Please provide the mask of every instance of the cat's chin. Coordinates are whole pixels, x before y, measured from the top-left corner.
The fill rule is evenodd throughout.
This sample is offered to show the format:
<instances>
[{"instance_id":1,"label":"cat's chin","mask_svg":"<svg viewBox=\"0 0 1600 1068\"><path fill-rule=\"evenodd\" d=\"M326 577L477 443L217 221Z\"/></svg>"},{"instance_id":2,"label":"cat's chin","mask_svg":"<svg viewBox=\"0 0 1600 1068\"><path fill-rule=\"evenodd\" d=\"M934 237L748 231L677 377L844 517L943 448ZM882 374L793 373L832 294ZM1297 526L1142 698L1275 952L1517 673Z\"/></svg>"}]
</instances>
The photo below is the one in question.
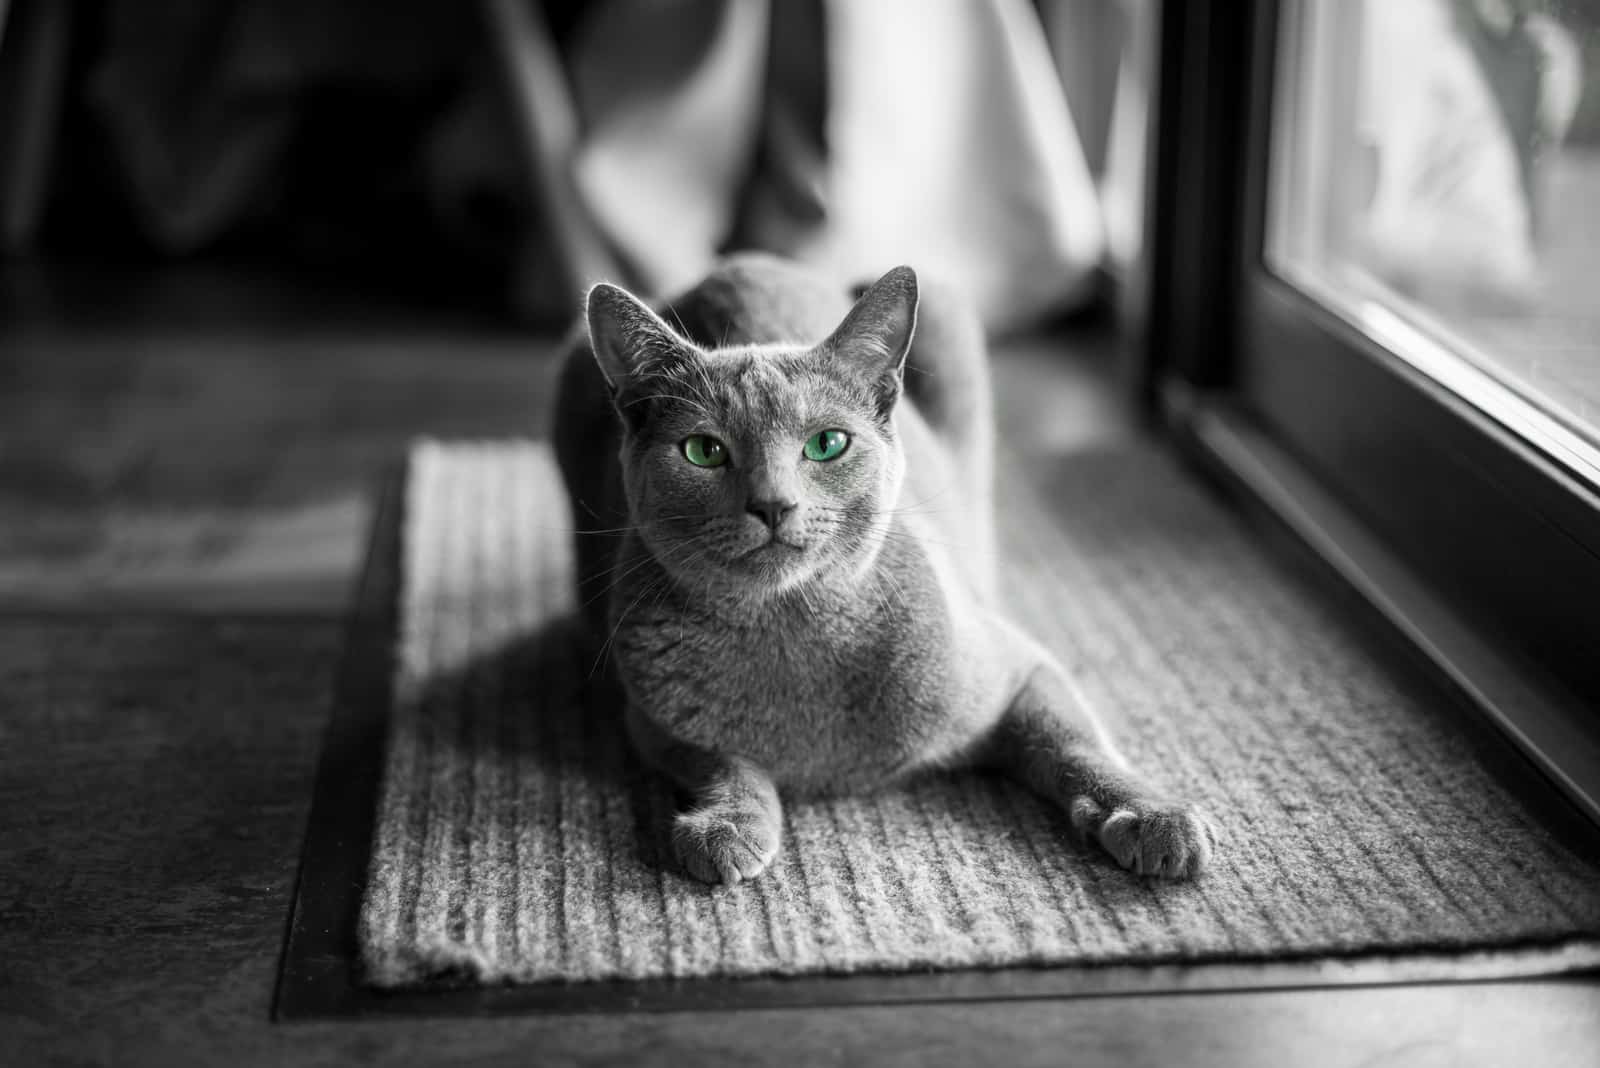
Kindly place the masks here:
<instances>
[{"instance_id":1,"label":"cat's chin","mask_svg":"<svg viewBox=\"0 0 1600 1068\"><path fill-rule=\"evenodd\" d=\"M809 554L805 548L777 539L773 539L737 555L727 563L728 569L752 581L779 588L804 578L811 570Z\"/></svg>"},{"instance_id":2,"label":"cat's chin","mask_svg":"<svg viewBox=\"0 0 1600 1068\"><path fill-rule=\"evenodd\" d=\"M738 555L731 561L732 565L763 570L788 568L801 561L806 554L805 548L777 539L772 539Z\"/></svg>"}]
</instances>

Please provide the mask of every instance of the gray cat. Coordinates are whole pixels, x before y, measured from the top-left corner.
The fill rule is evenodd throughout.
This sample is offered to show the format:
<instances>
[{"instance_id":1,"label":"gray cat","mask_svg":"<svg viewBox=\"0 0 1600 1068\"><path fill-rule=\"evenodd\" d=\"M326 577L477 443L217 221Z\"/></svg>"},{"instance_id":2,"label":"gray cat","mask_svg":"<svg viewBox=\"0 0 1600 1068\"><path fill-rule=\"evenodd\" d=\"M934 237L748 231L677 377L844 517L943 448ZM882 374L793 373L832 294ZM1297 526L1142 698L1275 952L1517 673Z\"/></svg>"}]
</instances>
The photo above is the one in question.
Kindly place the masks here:
<instances>
[{"instance_id":1,"label":"gray cat","mask_svg":"<svg viewBox=\"0 0 1600 1068\"><path fill-rule=\"evenodd\" d=\"M555 441L579 530L579 571L591 628L625 691L628 734L642 758L688 792L692 803L674 819L673 846L683 868L702 881L731 883L758 876L778 854L782 824L780 794L867 792L925 769L980 765L1004 770L1065 810L1073 827L1139 874L1181 878L1199 874L1212 852L1213 829L1195 808L1164 795L1120 756L1056 659L997 611L991 499L993 436L983 332L955 293L932 292L919 316L918 278L906 266L889 271L855 301L796 265L765 256L731 258L666 311L679 330L621 288L597 284L587 299L588 338L578 340L562 371Z\"/></svg>"}]
</instances>

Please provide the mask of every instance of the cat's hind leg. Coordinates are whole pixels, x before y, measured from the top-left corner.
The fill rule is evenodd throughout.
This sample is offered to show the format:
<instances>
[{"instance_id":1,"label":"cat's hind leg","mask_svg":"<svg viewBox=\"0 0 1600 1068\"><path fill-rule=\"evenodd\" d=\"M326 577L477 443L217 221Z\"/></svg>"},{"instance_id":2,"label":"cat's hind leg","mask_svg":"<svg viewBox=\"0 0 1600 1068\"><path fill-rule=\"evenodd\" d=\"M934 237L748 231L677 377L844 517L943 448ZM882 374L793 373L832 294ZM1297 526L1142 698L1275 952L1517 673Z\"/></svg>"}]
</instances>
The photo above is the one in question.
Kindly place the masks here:
<instances>
[{"instance_id":1,"label":"cat's hind leg","mask_svg":"<svg viewBox=\"0 0 1600 1068\"><path fill-rule=\"evenodd\" d=\"M677 860L687 873L704 882L732 884L759 876L776 858L781 841L782 809L775 783L761 767L746 758L717 753L672 738L631 707L626 718L630 735L641 758L691 795L691 806L675 814L672 830L672 847Z\"/></svg>"},{"instance_id":2,"label":"cat's hind leg","mask_svg":"<svg viewBox=\"0 0 1600 1068\"><path fill-rule=\"evenodd\" d=\"M1141 875L1180 879L1197 876L1208 865L1217 841L1213 825L1196 806L1173 798L1131 767L1104 734L1086 700L1058 667L1044 664L1027 677L989 739L986 759L1064 809L1074 830L1086 840L1096 842L1123 867Z\"/></svg>"}]
</instances>

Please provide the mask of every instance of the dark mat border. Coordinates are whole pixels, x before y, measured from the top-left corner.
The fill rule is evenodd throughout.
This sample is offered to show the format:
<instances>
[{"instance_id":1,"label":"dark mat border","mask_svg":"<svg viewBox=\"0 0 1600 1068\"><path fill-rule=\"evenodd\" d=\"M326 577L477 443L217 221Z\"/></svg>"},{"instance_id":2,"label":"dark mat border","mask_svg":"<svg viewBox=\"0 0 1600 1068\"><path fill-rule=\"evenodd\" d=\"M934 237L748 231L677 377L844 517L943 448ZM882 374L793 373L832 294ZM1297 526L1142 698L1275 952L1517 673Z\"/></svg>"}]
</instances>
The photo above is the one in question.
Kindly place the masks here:
<instances>
[{"instance_id":1,"label":"dark mat border","mask_svg":"<svg viewBox=\"0 0 1600 1068\"><path fill-rule=\"evenodd\" d=\"M384 991L361 984L356 933L370 849L391 695L400 583L405 471L402 463L383 478L365 562L348 622L334 705L318 770L273 1010L275 1020L399 1016L479 1016L507 1014L714 1010L1233 991L1513 979L1600 969L1600 943L1584 941L1468 953L1444 952L1273 960L1209 960L1188 964L1123 964L828 976L659 980L508 986L437 987Z\"/></svg>"}]
</instances>

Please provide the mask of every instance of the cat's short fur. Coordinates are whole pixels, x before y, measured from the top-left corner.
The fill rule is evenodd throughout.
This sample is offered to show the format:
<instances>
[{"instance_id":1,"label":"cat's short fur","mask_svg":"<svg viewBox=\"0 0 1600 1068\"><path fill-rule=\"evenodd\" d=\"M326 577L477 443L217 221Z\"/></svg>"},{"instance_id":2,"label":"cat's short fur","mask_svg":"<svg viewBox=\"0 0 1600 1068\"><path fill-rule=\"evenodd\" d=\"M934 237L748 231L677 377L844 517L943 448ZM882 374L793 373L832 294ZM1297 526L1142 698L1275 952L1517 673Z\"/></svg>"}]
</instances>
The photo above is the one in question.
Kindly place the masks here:
<instances>
[{"instance_id":1,"label":"cat's short fur","mask_svg":"<svg viewBox=\"0 0 1600 1068\"><path fill-rule=\"evenodd\" d=\"M673 845L683 866L700 880L733 882L760 874L780 848L781 794L870 791L922 769L980 764L1002 768L1063 808L1074 828L1100 842L1120 864L1144 874L1186 878L1200 872L1212 850L1212 830L1197 811L1164 795L1120 757L1054 657L998 612L991 495L993 436L983 332L955 294L933 291L922 303L910 268L891 270L851 305L846 295L797 266L765 256L730 259L660 316L624 291L602 283L588 294L586 338L575 339L560 385L555 443L578 525L579 570L592 630L627 694L627 729L642 758L687 791L693 801L676 819ZM849 446L835 460L808 460L802 446L810 435L834 428L849 433ZM712 468L688 462L685 439L708 434L726 445L727 462Z\"/></svg>"}]
</instances>

